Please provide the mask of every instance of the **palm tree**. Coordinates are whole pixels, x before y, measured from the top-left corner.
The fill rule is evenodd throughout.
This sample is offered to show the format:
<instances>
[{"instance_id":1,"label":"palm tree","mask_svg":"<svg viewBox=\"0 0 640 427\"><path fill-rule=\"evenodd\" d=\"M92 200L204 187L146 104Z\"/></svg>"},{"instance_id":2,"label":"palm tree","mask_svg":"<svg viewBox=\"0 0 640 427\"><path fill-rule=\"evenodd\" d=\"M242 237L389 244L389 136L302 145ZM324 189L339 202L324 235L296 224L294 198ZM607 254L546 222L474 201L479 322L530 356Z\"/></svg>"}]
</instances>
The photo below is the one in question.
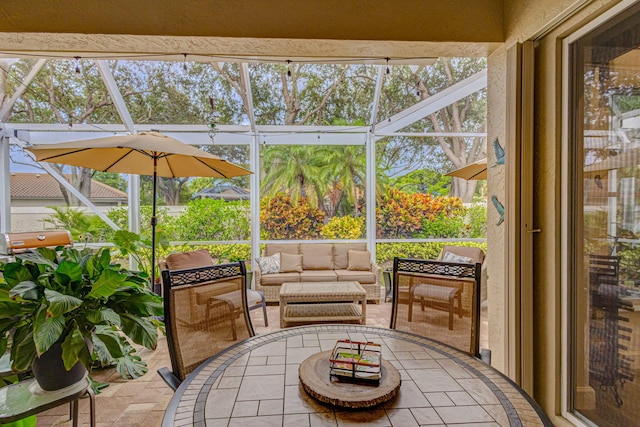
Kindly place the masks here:
<instances>
[{"instance_id":1,"label":"palm tree","mask_svg":"<svg viewBox=\"0 0 640 427\"><path fill-rule=\"evenodd\" d=\"M358 195L363 194L366 178L366 154L363 146L326 146L321 152L324 164L322 180L326 196L323 201L323 209L329 217L334 216L340 209L344 215L354 212L357 217L360 212L358 205Z\"/></svg>"},{"instance_id":2,"label":"palm tree","mask_svg":"<svg viewBox=\"0 0 640 427\"><path fill-rule=\"evenodd\" d=\"M262 193L266 196L273 196L281 192L285 192L295 201L301 197L305 197L312 205L317 207L319 201L324 196L318 191L322 187L320 179L321 175L321 158L318 154L318 148L307 146L276 146L264 148L263 153L263 167L260 169L266 172L262 180Z\"/></svg>"}]
</instances>

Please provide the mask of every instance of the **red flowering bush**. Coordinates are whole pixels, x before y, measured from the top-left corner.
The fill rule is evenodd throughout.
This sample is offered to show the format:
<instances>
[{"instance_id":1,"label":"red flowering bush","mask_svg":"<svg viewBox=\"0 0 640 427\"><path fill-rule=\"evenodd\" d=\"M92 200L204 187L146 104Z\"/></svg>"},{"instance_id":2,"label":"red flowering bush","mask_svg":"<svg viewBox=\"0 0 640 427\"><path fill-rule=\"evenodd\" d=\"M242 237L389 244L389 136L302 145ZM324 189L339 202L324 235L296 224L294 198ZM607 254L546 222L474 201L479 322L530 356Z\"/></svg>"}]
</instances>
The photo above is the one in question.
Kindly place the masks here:
<instances>
[{"instance_id":1,"label":"red flowering bush","mask_svg":"<svg viewBox=\"0 0 640 427\"><path fill-rule=\"evenodd\" d=\"M388 193L381 195L376 212L377 232L377 238L405 238L428 237L448 237L439 235L435 236L430 236L429 224L435 222L450 221L454 222L464 216L466 211L460 199L446 196L434 197L429 194L409 194L397 189L390 188Z\"/></svg>"},{"instance_id":2,"label":"red flowering bush","mask_svg":"<svg viewBox=\"0 0 640 427\"><path fill-rule=\"evenodd\" d=\"M320 210L310 205L305 198L299 198L296 204L291 199L291 198L281 193L270 199L263 199L261 205L261 213L260 217L261 225L261 238L268 240L277 240L290 239L294 240L315 239L322 237L320 233L324 223L324 213Z\"/></svg>"}]
</instances>

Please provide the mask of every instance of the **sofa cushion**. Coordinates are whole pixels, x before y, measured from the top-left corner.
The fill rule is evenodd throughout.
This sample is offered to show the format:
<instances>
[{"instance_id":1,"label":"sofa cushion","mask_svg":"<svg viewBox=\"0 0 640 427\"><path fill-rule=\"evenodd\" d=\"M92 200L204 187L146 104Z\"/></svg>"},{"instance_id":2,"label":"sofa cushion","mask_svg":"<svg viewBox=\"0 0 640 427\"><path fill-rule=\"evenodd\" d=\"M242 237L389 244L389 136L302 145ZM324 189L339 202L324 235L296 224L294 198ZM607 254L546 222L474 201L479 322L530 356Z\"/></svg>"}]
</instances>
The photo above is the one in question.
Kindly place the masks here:
<instances>
[{"instance_id":1,"label":"sofa cushion","mask_svg":"<svg viewBox=\"0 0 640 427\"><path fill-rule=\"evenodd\" d=\"M348 251L350 250L363 251L367 250L366 243L337 243L333 245L334 247L334 269L347 269L348 265Z\"/></svg>"},{"instance_id":2,"label":"sofa cushion","mask_svg":"<svg viewBox=\"0 0 640 427\"><path fill-rule=\"evenodd\" d=\"M300 243L300 253L303 257L303 270L333 270L333 244L315 243Z\"/></svg>"},{"instance_id":3,"label":"sofa cushion","mask_svg":"<svg viewBox=\"0 0 640 427\"><path fill-rule=\"evenodd\" d=\"M280 272L284 273L287 272L303 272L302 265L302 255L298 255L285 253L280 253Z\"/></svg>"},{"instance_id":4,"label":"sofa cushion","mask_svg":"<svg viewBox=\"0 0 640 427\"><path fill-rule=\"evenodd\" d=\"M262 274L267 275L281 272L280 271L280 253L276 253L270 256L260 257L256 258L256 262L257 262Z\"/></svg>"},{"instance_id":5,"label":"sofa cushion","mask_svg":"<svg viewBox=\"0 0 640 427\"><path fill-rule=\"evenodd\" d=\"M300 282L322 282L324 281L329 282L333 282L337 281L337 277L336 273L332 270L304 270L300 275Z\"/></svg>"},{"instance_id":6,"label":"sofa cushion","mask_svg":"<svg viewBox=\"0 0 640 427\"><path fill-rule=\"evenodd\" d=\"M179 270L202 267L215 265L209 253L206 249L171 254L167 256L165 261L166 265L169 270Z\"/></svg>"},{"instance_id":7,"label":"sofa cushion","mask_svg":"<svg viewBox=\"0 0 640 427\"><path fill-rule=\"evenodd\" d=\"M335 270L337 277L337 281L357 281L362 284L369 284L376 283L375 273L370 271L361 271L339 270Z\"/></svg>"},{"instance_id":8,"label":"sofa cushion","mask_svg":"<svg viewBox=\"0 0 640 427\"><path fill-rule=\"evenodd\" d=\"M364 251L360 251L348 250L348 265L347 270L356 271L371 271L371 256L368 250Z\"/></svg>"},{"instance_id":9,"label":"sofa cushion","mask_svg":"<svg viewBox=\"0 0 640 427\"><path fill-rule=\"evenodd\" d=\"M265 247L263 256L271 256L277 253L300 254L299 247L299 243L277 243L275 244L266 244Z\"/></svg>"},{"instance_id":10,"label":"sofa cushion","mask_svg":"<svg viewBox=\"0 0 640 427\"><path fill-rule=\"evenodd\" d=\"M288 273L278 273L266 275L261 276L261 280L260 282L261 286L279 286L283 283L288 282L300 282L300 273L292 272Z\"/></svg>"}]
</instances>

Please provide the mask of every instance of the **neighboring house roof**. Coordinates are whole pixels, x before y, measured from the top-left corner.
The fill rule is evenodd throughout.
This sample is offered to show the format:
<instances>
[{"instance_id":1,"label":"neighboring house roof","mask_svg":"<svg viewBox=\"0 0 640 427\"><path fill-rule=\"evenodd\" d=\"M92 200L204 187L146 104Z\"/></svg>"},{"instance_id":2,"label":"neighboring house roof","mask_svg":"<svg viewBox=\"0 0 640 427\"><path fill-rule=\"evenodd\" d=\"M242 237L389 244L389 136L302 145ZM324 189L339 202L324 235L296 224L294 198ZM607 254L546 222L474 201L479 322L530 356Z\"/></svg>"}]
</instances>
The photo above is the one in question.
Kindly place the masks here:
<instances>
[{"instance_id":1,"label":"neighboring house roof","mask_svg":"<svg viewBox=\"0 0 640 427\"><path fill-rule=\"evenodd\" d=\"M11 173L10 185L11 191L11 198L18 199L62 199L63 197L59 184L51 175L36 173ZM127 201L127 194L124 192L92 179L90 199L97 199L119 201Z\"/></svg>"},{"instance_id":2,"label":"neighboring house roof","mask_svg":"<svg viewBox=\"0 0 640 427\"><path fill-rule=\"evenodd\" d=\"M220 199L228 201L237 200L249 200L251 194L247 190L235 185L226 184L222 185L216 185L216 186L201 190L200 192L196 193L194 197L201 198L205 198Z\"/></svg>"}]
</instances>

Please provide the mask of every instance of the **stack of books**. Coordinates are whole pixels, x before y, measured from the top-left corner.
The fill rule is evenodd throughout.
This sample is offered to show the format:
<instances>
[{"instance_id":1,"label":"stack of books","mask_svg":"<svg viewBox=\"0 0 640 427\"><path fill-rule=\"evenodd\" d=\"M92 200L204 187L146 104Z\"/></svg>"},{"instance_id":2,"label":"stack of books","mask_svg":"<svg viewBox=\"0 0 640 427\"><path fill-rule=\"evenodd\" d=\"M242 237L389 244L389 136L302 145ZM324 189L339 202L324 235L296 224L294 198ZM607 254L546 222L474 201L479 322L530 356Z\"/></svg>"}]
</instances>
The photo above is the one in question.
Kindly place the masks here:
<instances>
[{"instance_id":1,"label":"stack of books","mask_svg":"<svg viewBox=\"0 0 640 427\"><path fill-rule=\"evenodd\" d=\"M373 342L362 342L347 340L338 340L330 356L330 375L338 378L342 380L365 381L366 382L379 383L381 376L381 345Z\"/></svg>"}]
</instances>

